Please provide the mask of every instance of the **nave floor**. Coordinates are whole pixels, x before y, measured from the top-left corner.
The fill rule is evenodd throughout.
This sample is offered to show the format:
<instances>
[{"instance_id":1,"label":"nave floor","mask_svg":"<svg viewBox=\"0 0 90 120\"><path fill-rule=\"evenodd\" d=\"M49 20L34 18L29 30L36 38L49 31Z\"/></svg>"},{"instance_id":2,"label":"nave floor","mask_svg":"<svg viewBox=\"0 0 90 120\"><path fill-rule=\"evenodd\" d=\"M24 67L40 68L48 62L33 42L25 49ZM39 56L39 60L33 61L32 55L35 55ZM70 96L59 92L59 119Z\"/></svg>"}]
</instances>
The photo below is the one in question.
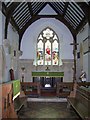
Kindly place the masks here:
<instances>
[{"instance_id":1,"label":"nave floor","mask_svg":"<svg viewBox=\"0 0 90 120\"><path fill-rule=\"evenodd\" d=\"M29 100L28 104L26 103L19 112L18 114L19 118L29 118L29 120L34 120L32 119L37 120L39 119L44 120L50 120L48 119L52 120L50 119L57 120L81 120L74 110L71 108L67 108L67 102L63 101L65 102L40 102L42 101L36 102L37 101L30 102Z\"/></svg>"}]
</instances>

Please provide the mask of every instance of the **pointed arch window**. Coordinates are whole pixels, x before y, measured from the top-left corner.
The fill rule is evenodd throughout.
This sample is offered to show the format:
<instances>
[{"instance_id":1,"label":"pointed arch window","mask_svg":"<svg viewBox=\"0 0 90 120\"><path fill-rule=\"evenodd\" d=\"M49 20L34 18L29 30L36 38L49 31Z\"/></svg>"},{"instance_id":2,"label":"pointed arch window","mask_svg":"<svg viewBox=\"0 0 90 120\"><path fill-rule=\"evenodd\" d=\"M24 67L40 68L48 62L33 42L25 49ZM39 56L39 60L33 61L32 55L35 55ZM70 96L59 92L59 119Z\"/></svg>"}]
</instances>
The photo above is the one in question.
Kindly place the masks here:
<instances>
[{"instance_id":1,"label":"pointed arch window","mask_svg":"<svg viewBox=\"0 0 90 120\"><path fill-rule=\"evenodd\" d=\"M48 28L45 29L39 34L37 42L37 57L36 55L37 59L36 58L37 62L36 60L37 64L38 65L59 65L59 40L57 35L52 29L48 27Z\"/></svg>"}]
</instances>

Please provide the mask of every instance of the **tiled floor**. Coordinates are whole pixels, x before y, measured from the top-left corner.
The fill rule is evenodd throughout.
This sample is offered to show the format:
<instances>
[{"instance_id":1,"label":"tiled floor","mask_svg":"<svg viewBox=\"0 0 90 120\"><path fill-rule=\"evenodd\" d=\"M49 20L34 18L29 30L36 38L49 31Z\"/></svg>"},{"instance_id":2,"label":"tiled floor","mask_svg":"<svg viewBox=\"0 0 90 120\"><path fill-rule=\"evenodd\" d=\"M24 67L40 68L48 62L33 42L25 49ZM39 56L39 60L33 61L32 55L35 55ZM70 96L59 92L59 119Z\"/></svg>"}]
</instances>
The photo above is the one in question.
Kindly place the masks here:
<instances>
[{"instance_id":1,"label":"tiled floor","mask_svg":"<svg viewBox=\"0 0 90 120\"><path fill-rule=\"evenodd\" d=\"M35 118L35 120L43 118L47 118L45 120L47 119L48 120L50 119L51 120L52 117L53 119L54 120L58 120L56 119L60 120L58 119L62 120L60 119L65 120L63 119L67 120L71 119L69 120L78 120L76 119L80 120L80 119L73 109L71 108L67 108L67 102L54 102L56 103L52 102L30 102L24 106L19 112L19 114L18 112L19 118Z\"/></svg>"}]
</instances>

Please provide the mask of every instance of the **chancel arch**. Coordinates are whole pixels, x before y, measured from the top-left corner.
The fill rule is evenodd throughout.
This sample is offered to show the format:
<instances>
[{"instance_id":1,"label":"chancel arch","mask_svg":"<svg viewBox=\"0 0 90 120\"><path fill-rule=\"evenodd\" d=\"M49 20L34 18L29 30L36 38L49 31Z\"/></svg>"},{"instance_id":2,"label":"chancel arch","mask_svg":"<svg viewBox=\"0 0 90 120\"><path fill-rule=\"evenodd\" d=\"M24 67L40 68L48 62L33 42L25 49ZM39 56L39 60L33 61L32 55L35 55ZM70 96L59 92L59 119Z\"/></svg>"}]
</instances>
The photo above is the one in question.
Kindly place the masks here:
<instances>
[{"instance_id":1,"label":"chancel arch","mask_svg":"<svg viewBox=\"0 0 90 120\"><path fill-rule=\"evenodd\" d=\"M61 22L55 19L49 18L44 18L46 19L42 19L38 20L35 22L29 27L28 28L25 32L22 38L21 43L20 50L24 52L23 53L21 57L19 58L22 59L35 59L36 57L36 49L37 39L41 31L48 27L49 26L51 26L49 27L53 29L51 30L54 30L58 37L59 42L61 47L60 48L60 53L61 59L73 59L73 55L72 50L73 52L73 46L72 46L69 44L73 42L73 37L71 33L67 27ZM29 53L29 55L27 51L33 51ZM66 55L65 55L67 50L68 54ZM34 30L34 36L33 34L32 30L33 32Z\"/></svg>"}]
</instances>

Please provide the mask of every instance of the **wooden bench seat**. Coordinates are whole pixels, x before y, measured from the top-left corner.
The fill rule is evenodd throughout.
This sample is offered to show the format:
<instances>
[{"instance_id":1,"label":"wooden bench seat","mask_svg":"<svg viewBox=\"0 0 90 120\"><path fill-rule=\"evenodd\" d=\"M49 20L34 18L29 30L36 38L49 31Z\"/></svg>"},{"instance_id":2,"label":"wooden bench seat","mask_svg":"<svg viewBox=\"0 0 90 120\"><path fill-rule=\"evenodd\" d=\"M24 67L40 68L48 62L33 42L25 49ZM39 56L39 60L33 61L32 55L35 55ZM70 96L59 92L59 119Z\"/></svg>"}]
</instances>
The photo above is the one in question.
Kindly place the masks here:
<instances>
[{"instance_id":1,"label":"wooden bench seat","mask_svg":"<svg viewBox=\"0 0 90 120\"><path fill-rule=\"evenodd\" d=\"M26 98L17 98L14 102L14 108L17 113L18 113L21 108L23 107L26 100Z\"/></svg>"},{"instance_id":2,"label":"wooden bench seat","mask_svg":"<svg viewBox=\"0 0 90 120\"><path fill-rule=\"evenodd\" d=\"M74 97L70 96L68 96L67 101L68 101L68 105L73 107L75 110L83 120L90 120L90 97L89 97L86 95L84 95L88 92L89 95L90 93L90 91L85 92L87 88L85 88L81 86L82 87L78 86L77 85L76 93Z\"/></svg>"},{"instance_id":3,"label":"wooden bench seat","mask_svg":"<svg viewBox=\"0 0 90 120\"><path fill-rule=\"evenodd\" d=\"M68 101L68 103L72 106L82 119L89 120L90 120L88 110L89 108L84 105L78 100L74 98L69 98Z\"/></svg>"},{"instance_id":4,"label":"wooden bench seat","mask_svg":"<svg viewBox=\"0 0 90 120\"><path fill-rule=\"evenodd\" d=\"M14 100L14 108L17 113L18 113L21 108L23 107L25 102L27 102L27 98L23 91L20 91L20 95Z\"/></svg>"}]
</instances>

